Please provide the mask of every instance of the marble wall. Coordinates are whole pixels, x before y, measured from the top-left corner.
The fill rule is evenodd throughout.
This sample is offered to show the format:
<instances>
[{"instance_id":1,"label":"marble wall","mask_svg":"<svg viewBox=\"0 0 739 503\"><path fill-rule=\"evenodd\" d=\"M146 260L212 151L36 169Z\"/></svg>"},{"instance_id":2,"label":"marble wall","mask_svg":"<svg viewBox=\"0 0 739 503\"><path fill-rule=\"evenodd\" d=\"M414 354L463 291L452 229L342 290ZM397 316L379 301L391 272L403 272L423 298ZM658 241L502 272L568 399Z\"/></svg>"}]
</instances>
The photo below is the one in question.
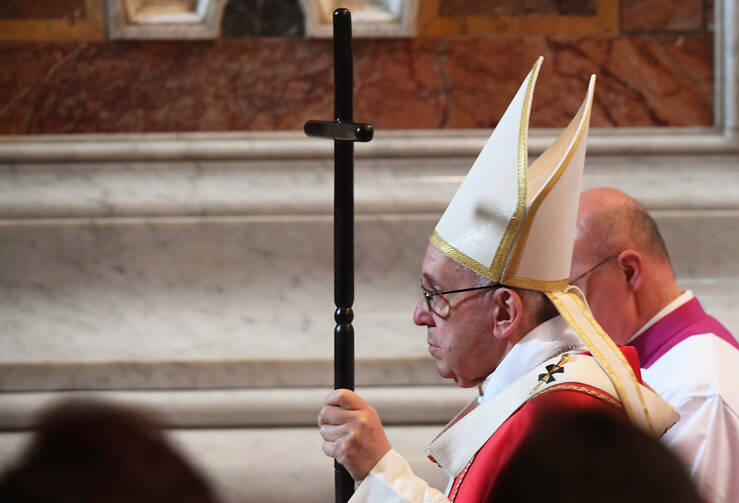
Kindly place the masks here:
<instances>
[{"instance_id":1,"label":"marble wall","mask_svg":"<svg viewBox=\"0 0 739 503\"><path fill-rule=\"evenodd\" d=\"M709 126L713 124L713 38L710 0L632 0L568 3L539 1L502 3L429 0L421 3L418 25L419 37L402 39L358 38L355 42L356 118L375 124L378 129L487 128L494 125L536 57L545 56L533 112L534 127L562 127L574 113L585 92L588 73L599 75L592 126ZM307 118L328 118L332 108L332 61L330 41L300 38L295 19L280 24L263 2L234 1L225 8L222 39L208 42L158 41L154 42L94 41L89 30L98 25L98 38L105 37L100 6L94 0L60 2L55 11L44 14L24 3L12 2L0 11L0 64L0 134L115 133L132 132L298 130ZM79 40L66 40L76 25L80 31ZM52 14L60 19L45 20L38 17ZM282 7L293 16L295 5Z\"/></svg>"},{"instance_id":2,"label":"marble wall","mask_svg":"<svg viewBox=\"0 0 739 503\"><path fill-rule=\"evenodd\" d=\"M167 148L149 135L116 137L0 140L0 426L0 470L17 455L37 411L56 400L76 395L118 401L152 410L165 424L170 435L213 479L227 502L331 501L331 462L322 453L314 417L331 383L333 312L331 258L332 160L300 148L312 141L298 133L240 134L230 141L241 144L239 158L226 159L237 145L176 137L187 144L186 153ZM423 456L423 448L476 390L459 390L441 381L427 354L424 329L412 325L411 312L419 297L418 272L427 237L485 139L481 134L465 155L451 156L442 136L430 137L412 150L416 133L381 132L371 144L356 146L356 346L358 390L380 411L394 446L436 487L444 487L444 475ZM646 145L616 154L617 136L599 130L591 135L584 186L617 186L636 196L653 212L663 232L682 288L692 288L709 311L735 332L739 331L739 203L736 197L737 150L688 154L658 139L660 152L650 152ZM531 135L532 158L555 139L552 132ZM101 156L100 144L120 144L116 156ZM700 137L686 134L678 142L698 150ZM392 143L406 147L373 152L368 149ZM36 158L19 155L24 143ZM82 147L76 155L58 143ZM291 144L289 160L277 158ZM281 459L267 469L263 459ZM57 156L40 159L51 148ZM207 160L207 152L224 158Z\"/></svg>"},{"instance_id":3,"label":"marble wall","mask_svg":"<svg viewBox=\"0 0 739 503\"><path fill-rule=\"evenodd\" d=\"M293 9L298 1L232 0L226 8L220 40L212 41L107 41L103 0L67 0L41 3L10 0L0 5L0 431L0 470L19 453L37 411L58 399L79 395L117 401L153 410L177 444L213 478L225 501L324 502L332 499L332 462L322 454L314 417L331 382L333 310L331 299L331 144L306 138L299 130L306 119L328 118L332 107L331 41L304 38ZM735 30L724 27L723 63L715 67L712 0L524 0L520 1L422 0L416 38L355 39L357 118L377 124L376 140L356 147L357 276L356 321L357 385L386 421L392 443L433 486L444 487L444 475L423 456L422 448L470 397L440 380L427 354L422 329L413 325L409 315L419 298L417 269L429 232L485 140L490 128L536 57L545 56L532 116L534 127L562 126L584 96L587 73L599 74L593 126L705 126L717 123L717 129L593 129L584 186L617 186L643 201L661 225L682 287L693 289L711 312L735 332L739 331L739 207L736 196L737 136ZM529 136L532 159L554 140L555 132L537 129ZM277 20L274 5L293 11ZM714 98L714 78L724 84Z\"/></svg>"},{"instance_id":4,"label":"marble wall","mask_svg":"<svg viewBox=\"0 0 739 503\"><path fill-rule=\"evenodd\" d=\"M87 16L86 9L84 0L59 0L52 2L30 2L23 0L5 0L0 6L0 19L53 19L70 18L72 19Z\"/></svg>"},{"instance_id":5,"label":"marble wall","mask_svg":"<svg viewBox=\"0 0 739 503\"><path fill-rule=\"evenodd\" d=\"M563 2L548 0L505 1L443 0L423 0L419 17L419 34L424 35L439 36L462 35L489 36L493 33L523 35L540 34L581 35L671 32L703 32L711 29L713 6L712 0L578 0Z\"/></svg>"},{"instance_id":6,"label":"marble wall","mask_svg":"<svg viewBox=\"0 0 739 503\"><path fill-rule=\"evenodd\" d=\"M106 29L104 19L104 3L100 0L65 0L38 2L32 2L21 0L8 0L0 3L0 40L25 42L43 40L104 40L106 36ZM0 68L3 73L9 70L0 53Z\"/></svg>"},{"instance_id":7,"label":"marble wall","mask_svg":"<svg viewBox=\"0 0 739 503\"><path fill-rule=\"evenodd\" d=\"M597 10L597 0L578 0L565 2L550 0L506 0L494 2L485 2L465 0L442 0L439 4L439 13L443 16L476 16L483 15L492 16L507 15L554 14L558 15L571 14L594 14Z\"/></svg>"},{"instance_id":8,"label":"marble wall","mask_svg":"<svg viewBox=\"0 0 739 503\"><path fill-rule=\"evenodd\" d=\"M622 29L628 32L639 31L701 31L710 21L710 16L712 12L712 5L702 0L660 0L651 2L642 0L624 0L621 4L621 23Z\"/></svg>"}]
</instances>

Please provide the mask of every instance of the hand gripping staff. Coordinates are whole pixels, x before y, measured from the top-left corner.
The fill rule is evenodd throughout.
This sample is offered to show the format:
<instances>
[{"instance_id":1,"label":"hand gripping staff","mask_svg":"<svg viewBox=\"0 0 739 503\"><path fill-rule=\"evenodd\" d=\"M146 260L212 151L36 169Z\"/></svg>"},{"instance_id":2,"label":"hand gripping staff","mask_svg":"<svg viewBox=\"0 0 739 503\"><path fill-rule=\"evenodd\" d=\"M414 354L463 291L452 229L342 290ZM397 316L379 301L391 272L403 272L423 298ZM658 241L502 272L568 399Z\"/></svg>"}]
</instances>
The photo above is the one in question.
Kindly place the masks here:
<instances>
[{"instance_id":1,"label":"hand gripping staff","mask_svg":"<svg viewBox=\"0 0 739 503\"><path fill-rule=\"evenodd\" d=\"M354 206L353 185L354 141L367 142L372 140L374 129L372 124L353 123L353 70L351 36L351 15L348 9L342 8L334 11L333 15L335 96L334 103L334 121L309 121L304 124L306 135L334 139L334 298L336 309L334 316L336 323L334 331L334 373L335 389L344 388L354 390L354 341L352 304L354 299ZM335 495L337 503L346 503L354 492L354 481L346 469L335 461Z\"/></svg>"}]
</instances>

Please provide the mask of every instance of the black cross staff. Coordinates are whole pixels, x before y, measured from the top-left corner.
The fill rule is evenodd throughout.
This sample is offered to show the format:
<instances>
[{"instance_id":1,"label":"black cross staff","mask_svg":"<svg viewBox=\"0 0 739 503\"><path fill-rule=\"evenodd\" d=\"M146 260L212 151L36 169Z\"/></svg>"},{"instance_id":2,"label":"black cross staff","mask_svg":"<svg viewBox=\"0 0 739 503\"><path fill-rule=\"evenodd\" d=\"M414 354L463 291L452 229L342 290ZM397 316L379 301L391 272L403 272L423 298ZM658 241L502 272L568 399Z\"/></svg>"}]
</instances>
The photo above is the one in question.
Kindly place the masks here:
<instances>
[{"instance_id":1,"label":"black cross staff","mask_svg":"<svg viewBox=\"0 0 739 503\"><path fill-rule=\"evenodd\" d=\"M334 139L334 299L336 307L334 317L336 324L334 331L334 377L335 389L343 388L354 389L354 339L352 306L354 298L354 206L353 183L354 141L368 142L372 139L374 130L373 125L353 123L353 70L351 36L351 15L349 9L341 8L333 12L334 53L334 82L335 86L334 121L307 121L303 129L308 136ZM335 462L335 490L337 503L346 503L354 492L354 482L351 476L341 464Z\"/></svg>"}]
</instances>

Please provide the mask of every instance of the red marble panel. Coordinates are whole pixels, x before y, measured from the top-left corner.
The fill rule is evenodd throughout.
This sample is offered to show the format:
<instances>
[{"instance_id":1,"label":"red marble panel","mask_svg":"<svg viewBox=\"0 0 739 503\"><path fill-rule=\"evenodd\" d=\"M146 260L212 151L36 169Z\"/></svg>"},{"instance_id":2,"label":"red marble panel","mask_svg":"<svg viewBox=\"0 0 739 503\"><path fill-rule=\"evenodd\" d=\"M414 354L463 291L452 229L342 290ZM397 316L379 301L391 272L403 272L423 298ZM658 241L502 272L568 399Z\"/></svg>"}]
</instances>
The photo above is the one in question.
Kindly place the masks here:
<instances>
[{"instance_id":1,"label":"red marble panel","mask_svg":"<svg viewBox=\"0 0 739 503\"><path fill-rule=\"evenodd\" d=\"M265 38L196 42L0 44L0 134L189 131L299 130L306 119L330 118L332 109L332 54L331 41ZM592 124L596 126L705 125L712 124L712 37L702 35L666 36L557 38L553 37L518 37L355 41L356 119L374 123L378 129L490 127L496 123L536 57L546 56L533 104L533 125L545 127L561 127L569 121L583 98L589 73L599 74Z\"/></svg>"},{"instance_id":2,"label":"red marble panel","mask_svg":"<svg viewBox=\"0 0 739 503\"><path fill-rule=\"evenodd\" d=\"M591 122L592 126L669 126L706 125L712 124L712 44L704 37L664 37L590 37L572 40L557 38L531 37L514 41L502 39L450 42L448 58L452 97L448 123L444 127L489 127L495 124L528 71L521 62L533 62L538 54L545 57L538 81L532 109L532 125L541 127L564 126L572 118L585 94L588 76L594 72L598 78Z\"/></svg>"},{"instance_id":3,"label":"red marble panel","mask_svg":"<svg viewBox=\"0 0 739 503\"><path fill-rule=\"evenodd\" d=\"M0 19L50 19L73 18L85 17L86 13L85 0L3 0L0 4Z\"/></svg>"},{"instance_id":4,"label":"red marble panel","mask_svg":"<svg viewBox=\"0 0 739 503\"><path fill-rule=\"evenodd\" d=\"M643 32L648 31L667 31L700 30L704 27L704 0L621 0L621 29L628 32L635 31Z\"/></svg>"},{"instance_id":5,"label":"red marble panel","mask_svg":"<svg viewBox=\"0 0 739 503\"><path fill-rule=\"evenodd\" d=\"M445 68L446 62L443 46L439 41L426 39L411 41L359 41L355 44L356 64L356 120L373 121L377 129L406 129L442 127L447 122L451 96Z\"/></svg>"},{"instance_id":6,"label":"red marble panel","mask_svg":"<svg viewBox=\"0 0 739 503\"><path fill-rule=\"evenodd\" d=\"M439 15L446 17L481 16L515 16L531 14L540 15L591 15L596 13L598 0L462 0L440 0Z\"/></svg>"},{"instance_id":7,"label":"red marble panel","mask_svg":"<svg viewBox=\"0 0 739 503\"><path fill-rule=\"evenodd\" d=\"M0 127L6 132L42 133L146 131L265 130L296 129L300 122L296 114L318 115L330 109L331 103L328 91L332 88L331 41L316 41L306 44L276 39L246 39L226 42L78 44L44 44L4 48L1 57L6 61L0 79ZM18 65L25 70L9 71L8 65Z\"/></svg>"}]
</instances>

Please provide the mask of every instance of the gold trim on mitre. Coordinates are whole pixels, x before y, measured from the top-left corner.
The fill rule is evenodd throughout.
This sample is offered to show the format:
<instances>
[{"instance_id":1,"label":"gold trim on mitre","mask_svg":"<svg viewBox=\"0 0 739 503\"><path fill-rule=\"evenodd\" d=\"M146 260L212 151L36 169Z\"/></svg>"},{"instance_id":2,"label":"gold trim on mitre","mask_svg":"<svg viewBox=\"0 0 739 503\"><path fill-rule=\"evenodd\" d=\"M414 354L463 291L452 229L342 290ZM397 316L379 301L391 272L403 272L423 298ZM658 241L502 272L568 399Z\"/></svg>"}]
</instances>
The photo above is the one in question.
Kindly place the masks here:
<instances>
[{"instance_id":1,"label":"gold trim on mitre","mask_svg":"<svg viewBox=\"0 0 739 503\"><path fill-rule=\"evenodd\" d=\"M479 262L460 251L447 242L435 229L429 238L429 241L440 251L445 255L469 269L484 277L485 277L497 283L498 279L492 276L492 268L484 266Z\"/></svg>"},{"instance_id":2,"label":"gold trim on mitre","mask_svg":"<svg viewBox=\"0 0 739 503\"><path fill-rule=\"evenodd\" d=\"M494 269L484 265L460 251L447 242L435 229L428 240L440 251L445 255L469 269L484 277L496 282L500 281L491 275ZM568 286L569 278L565 278L553 281L541 280L532 280L525 278L516 277L501 283L509 286L518 287L526 289L547 292L562 290Z\"/></svg>"},{"instance_id":3,"label":"gold trim on mitre","mask_svg":"<svg viewBox=\"0 0 739 503\"><path fill-rule=\"evenodd\" d=\"M547 152L564 140L571 130L571 125L578 119L575 139L568 142L567 149L542 187L533 197L525 216L519 235L514 244L512 253L503 271L501 282L507 285L548 292L561 290L567 287L569 281L567 277L557 280L543 280L518 276L518 271L533 223L542 204L570 166L570 162L577 151L588 128L592 107L595 79L595 75L591 75L586 97L572 122L555 141L531 166L531 170L535 169L538 161L542 158L546 159ZM574 193L571 197L577 197Z\"/></svg>"},{"instance_id":4,"label":"gold trim on mitre","mask_svg":"<svg viewBox=\"0 0 739 503\"><path fill-rule=\"evenodd\" d=\"M488 277L496 281L500 281L507 259L510 254L520 230L521 224L526 215L527 180L528 156L528 134L531 103L531 95L534 83L538 77L538 73L543 57L540 56L532 68L531 75L526 88L519 126L518 145L518 196L516 208L510 220L499 245L490 268L491 272L495 271L496 278Z\"/></svg>"},{"instance_id":5,"label":"gold trim on mitre","mask_svg":"<svg viewBox=\"0 0 739 503\"><path fill-rule=\"evenodd\" d=\"M558 280L537 280L515 276L512 278L502 280L501 283L508 286L517 287L530 290L534 290L544 292L550 292L562 290L568 286L569 278L565 278Z\"/></svg>"}]
</instances>

